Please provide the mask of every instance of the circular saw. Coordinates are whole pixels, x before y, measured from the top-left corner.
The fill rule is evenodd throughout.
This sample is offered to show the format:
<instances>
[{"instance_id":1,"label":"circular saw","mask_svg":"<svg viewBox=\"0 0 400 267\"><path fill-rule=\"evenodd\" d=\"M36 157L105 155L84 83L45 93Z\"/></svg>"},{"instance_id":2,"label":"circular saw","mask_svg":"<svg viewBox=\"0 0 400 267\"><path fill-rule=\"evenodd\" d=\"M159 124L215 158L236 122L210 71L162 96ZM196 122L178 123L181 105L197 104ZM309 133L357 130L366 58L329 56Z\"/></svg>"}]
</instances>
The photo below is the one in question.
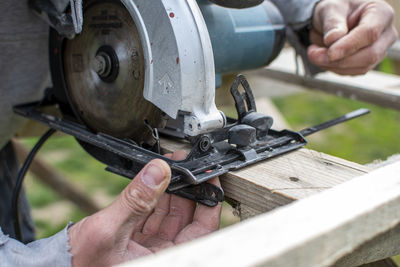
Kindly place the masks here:
<instances>
[{"instance_id":1,"label":"circular saw","mask_svg":"<svg viewBox=\"0 0 400 267\"><path fill-rule=\"evenodd\" d=\"M205 182L212 178L301 147L307 143L303 136L364 113L357 113L338 119L333 122L299 132L272 130L272 117L257 112L254 96L246 79L240 74L232 84L231 92L236 105L237 119L226 118L216 107L214 97L220 74L261 67L270 62L276 57L283 45L285 27L282 18L274 5L267 1L255 6L259 1L251 1L247 4L232 7L249 7L244 9L227 8L213 3L222 1L194 0L85 0L81 6L78 0L73 0L66 10L59 7L65 0L30 0L38 10L47 2L46 9L53 24L64 30L58 32L56 26L50 32L50 58L53 86L40 102L17 105L14 110L19 114L45 124L52 128L75 137L87 152L108 166L107 170L129 178L133 177L151 160L157 158L165 160L171 168L173 174L167 191L213 207L223 200L223 192L221 188ZM184 161L175 161L162 156L158 132L187 139L192 146L190 154ZM63 117L56 117L43 111L42 107L56 104L59 108ZM53 1L57 4L58 8L51 9Z\"/></svg>"},{"instance_id":2,"label":"circular saw","mask_svg":"<svg viewBox=\"0 0 400 267\"><path fill-rule=\"evenodd\" d=\"M214 97L220 74L259 67L269 63L279 52L283 44L285 27L277 9L268 0L255 7L260 1L248 1L190 0L84 0L72 0L67 14L62 7L66 0L29 0L35 9L47 14L53 28L50 35L50 58L53 86L41 101L19 105L14 108L18 114L43 123L55 130L74 136L88 153L107 165L107 170L132 179L151 159L160 158L170 165L173 174L167 191L212 207L223 201L223 190L205 181L220 175L299 148L306 144L305 136L350 119L366 114L368 110L360 110L328 122L296 132L286 130L278 131L271 129L273 121L271 117L257 112L254 96L249 84L243 75L239 75L232 84L231 91L236 107L237 119L227 118L215 106ZM161 155L158 132L185 138L192 144L191 152L184 161L175 161ZM41 107L55 104L61 110L62 118L47 113ZM245 9L225 8L227 7L250 7Z\"/></svg>"},{"instance_id":3,"label":"circular saw","mask_svg":"<svg viewBox=\"0 0 400 267\"><path fill-rule=\"evenodd\" d=\"M75 119L93 131L107 134L117 138L129 139L142 146L153 146L157 140L153 129L163 129L168 118L176 119L179 115L182 120L182 133L188 136L195 136L224 126L224 116L216 107L214 102L215 88L215 73L212 46L205 22L195 1L152 1L150 6L148 1L116 0L89 0L83 2L83 25L82 32L71 39L66 38L53 31L51 38L51 65L56 97L64 103L63 113Z\"/></svg>"},{"instance_id":4,"label":"circular saw","mask_svg":"<svg viewBox=\"0 0 400 267\"><path fill-rule=\"evenodd\" d=\"M215 205L223 199L223 190L205 182L232 169L240 168L271 156L272 154L251 158L252 153L240 151L258 145L257 137L265 147L266 135L272 123L271 117L256 113L254 99L246 80L240 75L232 88L238 110L239 121L228 120L216 107L214 97L220 74L259 67L268 63L276 56L283 45L285 27L277 9L269 2L243 10L225 8L206 0L72 0L68 8L68 1L40 0L30 0L31 7L41 15L46 15L52 27L50 34L50 63L53 85L42 101L36 104L19 105L15 110L20 114L46 124L55 129L74 136L88 153L107 165L107 170L128 177L134 177L146 163L155 158L161 158L171 165L172 177L168 191L207 205ZM172 135L187 138L193 147L186 161L176 162L160 155L158 131ZM40 112L40 107L56 103L62 114L62 119ZM239 94L238 87L241 83L249 93L245 97ZM296 136L292 148L301 146L305 143ZM262 1L251 1L249 6Z\"/></svg>"}]
</instances>

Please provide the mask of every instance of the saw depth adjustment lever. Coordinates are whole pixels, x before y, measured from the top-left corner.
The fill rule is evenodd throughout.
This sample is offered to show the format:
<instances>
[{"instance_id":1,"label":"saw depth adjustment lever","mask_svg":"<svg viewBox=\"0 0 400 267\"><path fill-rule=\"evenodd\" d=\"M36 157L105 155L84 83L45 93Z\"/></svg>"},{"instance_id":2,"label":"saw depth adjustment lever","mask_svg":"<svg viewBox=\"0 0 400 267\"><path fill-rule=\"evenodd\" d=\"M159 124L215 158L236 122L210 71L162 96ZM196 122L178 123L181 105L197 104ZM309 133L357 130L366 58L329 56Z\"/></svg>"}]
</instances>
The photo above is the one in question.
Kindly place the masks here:
<instances>
[{"instance_id":1,"label":"saw depth adjustment lever","mask_svg":"<svg viewBox=\"0 0 400 267\"><path fill-rule=\"evenodd\" d=\"M229 135L228 142L239 147L245 147L253 145L257 139L267 135L273 124L273 118L264 114L258 113L257 110L254 96L247 80L243 75L239 75L235 80L230 90L235 102L235 106L238 114L238 124L229 130ZM241 84L244 90L242 94L239 90Z\"/></svg>"}]
</instances>

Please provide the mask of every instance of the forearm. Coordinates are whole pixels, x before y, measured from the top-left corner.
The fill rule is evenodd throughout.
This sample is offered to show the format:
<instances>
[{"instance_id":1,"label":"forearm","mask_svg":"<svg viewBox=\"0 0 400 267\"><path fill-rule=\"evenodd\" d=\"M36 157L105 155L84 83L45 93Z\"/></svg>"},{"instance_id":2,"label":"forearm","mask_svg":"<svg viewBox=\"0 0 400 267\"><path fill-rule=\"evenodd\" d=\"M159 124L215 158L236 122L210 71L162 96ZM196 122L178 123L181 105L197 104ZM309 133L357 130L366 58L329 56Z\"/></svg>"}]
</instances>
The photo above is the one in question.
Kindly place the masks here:
<instances>
[{"instance_id":1,"label":"forearm","mask_svg":"<svg viewBox=\"0 0 400 267\"><path fill-rule=\"evenodd\" d=\"M70 249L67 230L68 226L65 229L53 236L48 238L35 241L26 245L14 239L12 239L5 235L3 233L0 228L0 252L1 266L7 267L10 266L16 267L20 266L29 267L53 266L64 267L71 267L71 255L69 251Z\"/></svg>"}]
</instances>

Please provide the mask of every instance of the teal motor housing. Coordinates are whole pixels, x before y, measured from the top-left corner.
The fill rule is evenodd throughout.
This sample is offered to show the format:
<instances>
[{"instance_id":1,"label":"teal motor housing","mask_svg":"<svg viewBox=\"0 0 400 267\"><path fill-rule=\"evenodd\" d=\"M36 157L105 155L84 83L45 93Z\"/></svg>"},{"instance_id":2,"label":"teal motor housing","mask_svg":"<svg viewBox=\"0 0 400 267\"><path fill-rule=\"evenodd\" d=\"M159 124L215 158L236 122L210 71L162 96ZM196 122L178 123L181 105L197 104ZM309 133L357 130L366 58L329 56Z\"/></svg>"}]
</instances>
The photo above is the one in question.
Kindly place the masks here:
<instances>
[{"instance_id":1,"label":"teal motor housing","mask_svg":"<svg viewBox=\"0 0 400 267\"><path fill-rule=\"evenodd\" d=\"M221 84L221 75L228 73L236 73L245 70L260 68L267 65L271 62L278 56L284 45L285 39L285 24L282 16L274 4L268 1L254 7L239 9L228 8L217 5L207 0L197 0L207 26L211 40L213 49L216 74L216 85L218 88Z\"/></svg>"}]
</instances>

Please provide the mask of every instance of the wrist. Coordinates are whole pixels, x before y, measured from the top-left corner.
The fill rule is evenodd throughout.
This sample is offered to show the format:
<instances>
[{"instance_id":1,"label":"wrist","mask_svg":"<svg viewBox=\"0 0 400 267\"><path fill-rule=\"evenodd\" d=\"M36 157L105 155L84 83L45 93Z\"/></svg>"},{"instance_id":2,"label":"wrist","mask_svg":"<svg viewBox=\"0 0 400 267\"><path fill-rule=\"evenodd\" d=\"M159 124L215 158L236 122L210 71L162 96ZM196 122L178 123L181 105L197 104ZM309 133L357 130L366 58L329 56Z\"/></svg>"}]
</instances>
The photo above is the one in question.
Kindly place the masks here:
<instances>
[{"instance_id":1,"label":"wrist","mask_svg":"<svg viewBox=\"0 0 400 267\"><path fill-rule=\"evenodd\" d=\"M82 266L78 263L82 262L80 260L79 261L80 257L79 251L80 253L82 249L79 240L80 239L84 239L84 237L80 235L80 229L82 226L82 222L86 220L86 218L85 218L77 223L71 223L68 227L68 237L69 251L72 257L71 262L71 266Z\"/></svg>"}]
</instances>

